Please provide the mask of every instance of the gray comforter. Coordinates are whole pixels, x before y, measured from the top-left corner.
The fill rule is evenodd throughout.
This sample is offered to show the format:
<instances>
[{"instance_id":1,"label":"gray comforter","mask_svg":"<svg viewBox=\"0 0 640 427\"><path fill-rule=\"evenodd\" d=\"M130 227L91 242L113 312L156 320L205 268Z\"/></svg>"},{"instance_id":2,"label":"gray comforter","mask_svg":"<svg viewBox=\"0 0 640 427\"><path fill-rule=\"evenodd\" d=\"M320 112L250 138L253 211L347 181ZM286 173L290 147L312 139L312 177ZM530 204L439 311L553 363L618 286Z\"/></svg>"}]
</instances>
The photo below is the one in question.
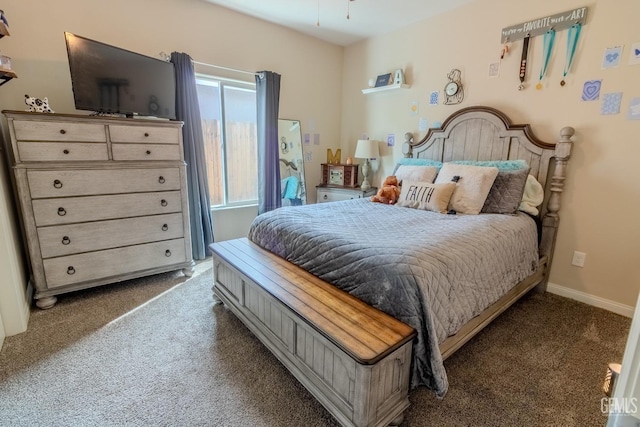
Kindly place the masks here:
<instances>
[{"instance_id":1,"label":"gray comforter","mask_svg":"<svg viewBox=\"0 0 640 427\"><path fill-rule=\"evenodd\" d=\"M419 335L414 343L411 386L425 385L442 397L449 387L438 345L538 267L537 234L534 221L522 212L515 216L490 214L472 215L449 215L371 202L365 198L340 202L281 208L256 217L249 233L250 240L415 328Z\"/></svg>"}]
</instances>

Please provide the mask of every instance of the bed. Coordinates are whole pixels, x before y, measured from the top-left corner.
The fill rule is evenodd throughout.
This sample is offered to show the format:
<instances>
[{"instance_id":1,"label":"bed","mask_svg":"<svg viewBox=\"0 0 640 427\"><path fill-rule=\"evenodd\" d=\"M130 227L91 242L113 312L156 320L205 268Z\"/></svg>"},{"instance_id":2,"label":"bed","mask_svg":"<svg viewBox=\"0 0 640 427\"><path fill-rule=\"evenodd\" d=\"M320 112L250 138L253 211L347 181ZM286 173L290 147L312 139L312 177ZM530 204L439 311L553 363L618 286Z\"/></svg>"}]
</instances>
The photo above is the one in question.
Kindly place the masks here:
<instances>
[{"instance_id":1,"label":"bed","mask_svg":"<svg viewBox=\"0 0 640 427\"><path fill-rule=\"evenodd\" d=\"M278 209L257 217L249 233L249 239L258 245L414 328L418 332L413 344L410 379L412 387L425 386L444 397L448 386L443 361L523 295L532 289L545 290L559 221L560 200L572 144L573 128L562 128L558 143L546 143L536 138L529 125L514 125L504 113L490 107L478 106L459 110L446 119L439 129L431 129L423 139L414 143L409 133L406 137L406 157L413 159L431 159L439 162L468 161L525 161L529 172L544 188L544 198L535 217L522 213L513 214L450 215L423 210L373 203L365 199Z\"/></svg>"}]
</instances>

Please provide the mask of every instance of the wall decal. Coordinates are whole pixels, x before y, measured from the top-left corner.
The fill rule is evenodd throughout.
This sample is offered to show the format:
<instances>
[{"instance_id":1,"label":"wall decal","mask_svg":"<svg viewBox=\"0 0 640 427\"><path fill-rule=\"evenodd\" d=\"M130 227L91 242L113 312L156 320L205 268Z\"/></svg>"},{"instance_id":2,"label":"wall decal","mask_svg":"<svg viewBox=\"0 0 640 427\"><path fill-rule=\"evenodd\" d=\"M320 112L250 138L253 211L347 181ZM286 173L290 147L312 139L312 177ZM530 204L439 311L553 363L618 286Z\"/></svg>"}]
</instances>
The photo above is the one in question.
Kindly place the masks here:
<instances>
[{"instance_id":1,"label":"wall decal","mask_svg":"<svg viewBox=\"0 0 640 427\"><path fill-rule=\"evenodd\" d=\"M617 67L620 63L621 58L623 49L623 46L616 46L614 47L606 48L603 57L602 68L604 69Z\"/></svg>"},{"instance_id":2,"label":"wall decal","mask_svg":"<svg viewBox=\"0 0 640 427\"><path fill-rule=\"evenodd\" d=\"M429 100L429 104L432 105L437 105L439 102L439 91L433 91L430 93Z\"/></svg>"},{"instance_id":3,"label":"wall decal","mask_svg":"<svg viewBox=\"0 0 640 427\"><path fill-rule=\"evenodd\" d=\"M427 130L428 128L428 123L427 118L423 118L425 117L419 119L419 131L423 132Z\"/></svg>"},{"instance_id":4,"label":"wall decal","mask_svg":"<svg viewBox=\"0 0 640 427\"><path fill-rule=\"evenodd\" d=\"M631 45L629 61L630 66L631 65L636 65L640 64L640 42L636 42Z\"/></svg>"},{"instance_id":5,"label":"wall decal","mask_svg":"<svg viewBox=\"0 0 640 427\"><path fill-rule=\"evenodd\" d=\"M627 116L629 120L640 120L640 98L633 98L630 103L629 106L628 116Z\"/></svg>"},{"instance_id":6,"label":"wall decal","mask_svg":"<svg viewBox=\"0 0 640 427\"><path fill-rule=\"evenodd\" d=\"M419 102L417 101L412 101L410 105L410 115L417 115L419 111Z\"/></svg>"},{"instance_id":7,"label":"wall decal","mask_svg":"<svg viewBox=\"0 0 640 427\"><path fill-rule=\"evenodd\" d=\"M388 134L387 137L387 146L392 147L395 145L395 134Z\"/></svg>"},{"instance_id":8,"label":"wall decal","mask_svg":"<svg viewBox=\"0 0 640 427\"><path fill-rule=\"evenodd\" d=\"M623 92L618 92L616 93L611 93L603 94L601 112L602 115L610 115L619 114L620 110L620 106L622 98Z\"/></svg>"},{"instance_id":9,"label":"wall decal","mask_svg":"<svg viewBox=\"0 0 640 427\"><path fill-rule=\"evenodd\" d=\"M582 96L582 101L594 101L599 99L601 87L602 80L591 80L585 82L583 87Z\"/></svg>"},{"instance_id":10,"label":"wall decal","mask_svg":"<svg viewBox=\"0 0 640 427\"><path fill-rule=\"evenodd\" d=\"M498 62L495 63L491 63L489 64L488 73L488 77L499 77L500 63Z\"/></svg>"}]
</instances>

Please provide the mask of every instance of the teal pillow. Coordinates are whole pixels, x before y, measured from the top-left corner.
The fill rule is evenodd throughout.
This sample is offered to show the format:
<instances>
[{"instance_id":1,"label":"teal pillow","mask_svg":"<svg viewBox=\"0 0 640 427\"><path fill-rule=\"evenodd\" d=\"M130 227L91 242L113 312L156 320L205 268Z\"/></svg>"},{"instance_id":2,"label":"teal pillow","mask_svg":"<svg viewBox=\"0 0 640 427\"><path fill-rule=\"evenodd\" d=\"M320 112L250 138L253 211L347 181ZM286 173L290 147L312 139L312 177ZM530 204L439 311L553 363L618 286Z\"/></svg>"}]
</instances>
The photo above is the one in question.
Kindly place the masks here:
<instances>
[{"instance_id":1,"label":"teal pillow","mask_svg":"<svg viewBox=\"0 0 640 427\"><path fill-rule=\"evenodd\" d=\"M436 167L439 171L443 164L442 162L436 160L419 158L403 158L398 161L395 167L392 175L395 175L397 170L401 166L423 166Z\"/></svg>"},{"instance_id":2,"label":"teal pillow","mask_svg":"<svg viewBox=\"0 0 640 427\"><path fill-rule=\"evenodd\" d=\"M417 166L433 166L441 169L443 163L439 161L430 159L416 158L403 158L398 161L398 165Z\"/></svg>"},{"instance_id":3,"label":"teal pillow","mask_svg":"<svg viewBox=\"0 0 640 427\"><path fill-rule=\"evenodd\" d=\"M506 160L498 161L500 160L482 161L459 160L455 161L451 161L451 163L458 164L479 166L490 167L496 167L500 171L504 171L525 169L529 169L529 166L526 161L522 160Z\"/></svg>"}]
</instances>

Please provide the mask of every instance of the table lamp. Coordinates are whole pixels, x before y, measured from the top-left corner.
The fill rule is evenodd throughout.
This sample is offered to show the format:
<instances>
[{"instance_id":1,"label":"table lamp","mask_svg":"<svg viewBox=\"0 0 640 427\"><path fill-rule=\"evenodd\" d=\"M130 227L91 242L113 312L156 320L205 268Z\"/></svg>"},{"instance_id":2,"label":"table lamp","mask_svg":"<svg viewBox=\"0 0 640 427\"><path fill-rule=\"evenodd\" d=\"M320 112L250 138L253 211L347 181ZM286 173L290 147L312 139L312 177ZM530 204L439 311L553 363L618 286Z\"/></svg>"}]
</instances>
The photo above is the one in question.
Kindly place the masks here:
<instances>
[{"instance_id":1,"label":"table lamp","mask_svg":"<svg viewBox=\"0 0 640 427\"><path fill-rule=\"evenodd\" d=\"M378 142L373 140L358 140L354 157L364 159L364 163L362 169L363 176L364 178L361 187L362 191L366 191L371 188L370 184L368 180L368 176L370 168L369 159L375 158L379 158Z\"/></svg>"}]
</instances>

